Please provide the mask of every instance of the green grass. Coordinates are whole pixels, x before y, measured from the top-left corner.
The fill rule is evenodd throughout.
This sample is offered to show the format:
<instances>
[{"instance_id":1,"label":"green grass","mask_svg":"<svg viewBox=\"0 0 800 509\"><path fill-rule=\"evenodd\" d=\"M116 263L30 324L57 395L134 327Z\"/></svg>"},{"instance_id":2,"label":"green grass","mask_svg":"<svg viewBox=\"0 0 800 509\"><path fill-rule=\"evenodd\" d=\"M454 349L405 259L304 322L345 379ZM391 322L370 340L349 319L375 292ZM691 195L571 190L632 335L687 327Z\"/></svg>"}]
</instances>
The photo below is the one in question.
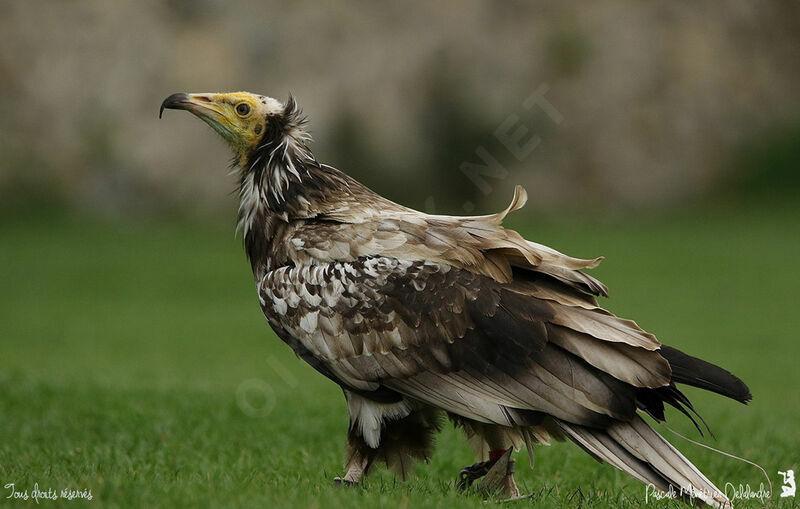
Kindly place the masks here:
<instances>
[{"instance_id":1,"label":"green grass","mask_svg":"<svg viewBox=\"0 0 800 509\"><path fill-rule=\"evenodd\" d=\"M90 488L95 500L64 502L63 506L173 507L268 507L272 506L347 507L486 507L480 496L460 496L452 485L458 470L473 459L461 435L448 426L439 438L437 451L430 465L419 465L409 483L398 483L384 470L371 475L365 487L335 490L330 479L341 472L347 417L341 391L293 356L269 331L260 313L248 268L238 240L228 227L179 224L124 226L77 220L10 222L0 226L0 486L14 482L18 488ZM798 369L800 315L795 304L800 273L800 224L795 207L772 205L757 209L704 211L669 218L598 222L564 220L518 226L530 237L577 256L606 255L606 261L594 272L610 286L612 297L606 305L657 334L662 341L722 364L742 377L751 387L755 400L747 407L697 390L686 390L718 437L702 441L763 464L780 492L778 470L800 467ZM645 488L607 465L599 465L570 443L537 449L537 468L532 472L522 454L516 468L521 489L535 498L514 504L541 507L640 507ZM756 469L678 440L663 432L716 482L757 485L763 480ZM699 438L687 421L671 411L671 426L690 437ZM5 499L10 490L0 491L0 502L14 507L33 503ZM534 215L522 210L513 219L518 222ZM673 503L652 503L654 507L682 507ZM772 507L792 507L785 499ZM760 507L756 500L739 506Z\"/></svg>"}]
</instances>

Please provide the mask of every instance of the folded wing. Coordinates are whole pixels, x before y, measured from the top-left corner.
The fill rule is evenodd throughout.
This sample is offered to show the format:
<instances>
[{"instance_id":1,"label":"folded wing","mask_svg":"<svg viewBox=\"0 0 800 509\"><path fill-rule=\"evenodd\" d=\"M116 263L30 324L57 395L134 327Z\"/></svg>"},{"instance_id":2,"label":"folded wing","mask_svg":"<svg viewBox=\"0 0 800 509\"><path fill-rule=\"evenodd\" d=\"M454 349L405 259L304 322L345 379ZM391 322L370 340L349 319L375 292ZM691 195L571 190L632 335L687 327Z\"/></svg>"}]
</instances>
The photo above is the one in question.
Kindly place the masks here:
<instances>
[{"instance_id":1,"label":"folded wing","mask_svg":"<svg viewBox=\"0 0 800 509\"><path fill-rule=\"evenodd\" d=\"M630 321L621 319L597 307L575 290L559 290L559 282L525 276L504 284L491 277L441 263L404 261L385 256L301 267L285 267L267 274L259 285L260 296L277 329L285 331L344 385L363 392L388 388L477 421L509 425L530 425L544 413L575 424L602 426L614 420L631 420L637 408L637 390L668 386L671 374L668 362L658 353L659 342Z\"/></svg>"}]
</instances>

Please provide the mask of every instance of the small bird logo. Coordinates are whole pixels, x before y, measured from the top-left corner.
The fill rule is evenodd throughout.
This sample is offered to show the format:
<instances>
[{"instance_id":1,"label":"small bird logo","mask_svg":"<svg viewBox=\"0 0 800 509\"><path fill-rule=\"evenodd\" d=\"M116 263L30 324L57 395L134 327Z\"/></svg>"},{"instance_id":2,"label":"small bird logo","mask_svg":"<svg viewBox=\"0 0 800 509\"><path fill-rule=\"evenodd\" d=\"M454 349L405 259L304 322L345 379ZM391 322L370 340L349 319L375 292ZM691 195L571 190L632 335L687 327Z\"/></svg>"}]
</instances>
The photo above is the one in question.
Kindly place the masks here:
<instances>
[{"instance_id":1,"label":"small bird logo","mask_svg":"<svg viewBox=\"0 0 800 509\"><path fill-rule=\"evenodd\" d=\"M794 471L790 469L786 471L781 471L777 472L783 477L783 486L781 487L782 491L780 497L783 498L791 497L795 497L796 490L796 486L794 474Z\"/></svg>"}]
</instances>

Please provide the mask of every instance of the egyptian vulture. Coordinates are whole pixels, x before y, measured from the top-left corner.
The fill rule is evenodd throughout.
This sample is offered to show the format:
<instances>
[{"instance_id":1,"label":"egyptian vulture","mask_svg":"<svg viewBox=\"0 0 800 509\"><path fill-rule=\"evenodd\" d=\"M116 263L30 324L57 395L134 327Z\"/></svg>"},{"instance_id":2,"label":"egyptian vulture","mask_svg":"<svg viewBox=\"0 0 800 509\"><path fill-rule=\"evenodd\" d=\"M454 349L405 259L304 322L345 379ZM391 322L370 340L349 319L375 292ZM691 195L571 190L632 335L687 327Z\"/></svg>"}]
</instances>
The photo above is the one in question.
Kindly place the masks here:
<instances>
[{"instance_id":1,"label":"egyptian vulture","mask_svg":"<svg viewBox=\"0 0 800 509\"><path fill-rule=\"evenodd\" d=\"M600 462L607 462L645 483L719 507L731 505L726 496L640 416L641 412L663 422L665 402L691 417L693 406L675 384L696 386L745 403L752 398L746 385L728 371L665 345L630 320L620 318L598 306L596 298L607 296L607 286L582 271L596 266L602 259L575 259L501 226L506 215L525 205L526 191L517 186L511 204L499 214L465 217L425 214L390 201L338 170L315 160L303 115L292 97L285 104L267 96L240 93L171 94L160 108L187 110L206 122L226 140L233 150L240 197L238 218L263 313L273 330L298 356L342 388L350 416L344 477L335 479L338 484L357 483L376 462L386 464L404 478L414 460L428 460L442 415L448 415L477 445L481 461L461 471L462 487L487 473L496 462L524 444L532 458L532 445L568 438ZM510 462L501 484L509 496L518 495Z\"/></svg>"}]
</instances>

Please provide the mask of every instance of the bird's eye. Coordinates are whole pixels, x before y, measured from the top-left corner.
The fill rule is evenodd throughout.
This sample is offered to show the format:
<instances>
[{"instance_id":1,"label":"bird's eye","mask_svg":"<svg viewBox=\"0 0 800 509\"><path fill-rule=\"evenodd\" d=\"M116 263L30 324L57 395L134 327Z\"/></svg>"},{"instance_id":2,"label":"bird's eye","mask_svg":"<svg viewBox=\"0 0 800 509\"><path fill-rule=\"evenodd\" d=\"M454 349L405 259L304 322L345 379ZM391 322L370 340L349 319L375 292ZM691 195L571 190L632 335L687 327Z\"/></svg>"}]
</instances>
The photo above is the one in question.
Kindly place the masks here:
<instances>
[{"instance_id":1,"label":"bird's eye","mask_svg":"<svg viewBox=\"0 0 800 509\"><path fill-rule=\"evenodd\" d=\"M251 110L249 104L245 103L240 103L235 108L237 113L241 116L245 116L249 114Z\"/></svg>"}]
</instances>

